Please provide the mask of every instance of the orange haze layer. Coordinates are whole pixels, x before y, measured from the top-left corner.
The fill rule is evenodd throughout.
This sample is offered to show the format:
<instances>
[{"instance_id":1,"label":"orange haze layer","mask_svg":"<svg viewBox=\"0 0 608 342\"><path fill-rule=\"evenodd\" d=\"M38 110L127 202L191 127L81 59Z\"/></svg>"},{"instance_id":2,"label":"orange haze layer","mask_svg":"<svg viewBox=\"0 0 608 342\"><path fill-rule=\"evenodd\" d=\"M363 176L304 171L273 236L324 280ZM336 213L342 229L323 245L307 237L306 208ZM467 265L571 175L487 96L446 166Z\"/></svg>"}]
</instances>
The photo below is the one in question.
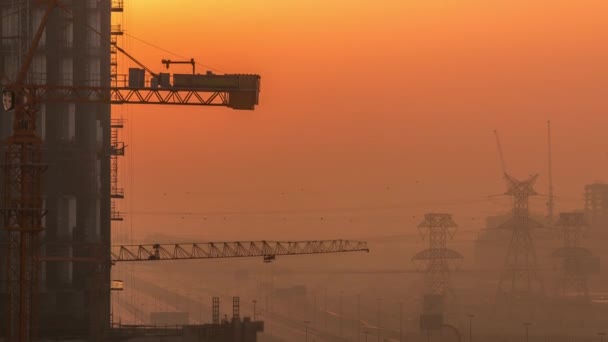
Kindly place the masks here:
<instances>
[{"instance_id":1,"label":"orange haze layer","mask_svg":"<svg viewBox=\"0 0 608 342\"><path fill-rule=\"evenodd\" d=\"M525 0L505 1L457 0L394 1L332 0L265 0L181 1L131 0L126 2L124 47L154 71L162 71L161 58L180 58L141 43L136 37L226 73L259 73L262 77L261 103L254 112L233 111L225 108L140 106L116 107L113 114L126 116L127 156L120 171L127 198L121 202L128 219L114 228L116 238L135 240L148 233L212 239L361 237L414 231L421 215L429 211L451 211L462 228L481 228L484 216L503 212L510 206L507 200L485 198L505 191L492 130L500 130L509 170L519 177L539 172L538 193L547 194L546 120L553 121L554 178L558 211L580 208L583 185L607 178L608 80L608 1ZM545 212L545 198L539 197L532 202L534 211ZM188 66L171 66L172 71L188 73ZM133 66L125 58L121 67Z\"/></svg>"}]
</instances>

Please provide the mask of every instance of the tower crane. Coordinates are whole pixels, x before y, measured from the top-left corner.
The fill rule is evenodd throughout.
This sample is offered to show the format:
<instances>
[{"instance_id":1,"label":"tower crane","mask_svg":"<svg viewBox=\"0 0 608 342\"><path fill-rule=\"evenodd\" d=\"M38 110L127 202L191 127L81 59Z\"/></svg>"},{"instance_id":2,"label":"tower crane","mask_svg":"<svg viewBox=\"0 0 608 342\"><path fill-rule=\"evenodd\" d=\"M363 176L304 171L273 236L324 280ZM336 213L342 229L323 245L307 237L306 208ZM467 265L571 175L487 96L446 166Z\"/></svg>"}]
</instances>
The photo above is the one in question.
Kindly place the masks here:
<instances>
[{"instance_id":1,"label":"tower crane","mask_svg":"<svg viewBox=\"0 0 608 342\"><path fill-rule=\"evenodd\" d=\"M43 140L36 132L36 116L38 105L42 103L154 104L159 105L220 106L240 110L253 110L258 103L260 87L260 76L237 74L174 75L172 84L168 81L169 75L165 74L166 80L147 86L143 81L131 82L126 86L97 87L93 86L75 86L29 83L26 78L52 10L59 7L69 12L58 0L47 0L45 10L14 81L1 84L4 111L13 111L12 135L6 140L6 150L2 167L4 191L1 200L3 227L8 236L6 277L7 285L7 341L30 341L34 339L37 321L38 263L46 258L38 255L39 247L38 238L44 230L43 219L46 213L43 203L42 186L42 175L47 167L43 162ZM278 255L333 253L352 251L367 251L366 243L341 240L327 241L279 242L250 242L191 244L187 253L183 244L173 244L171 252L166 245L121 246L116 253L108 246L96 246L105 249L102 255L111 255L112 262L150 260L224 258L254 256L262 256L266 262L271 261ZM78 262L78 258L67 257L62 260ZM138 63L143 66L123 50L119 50ZM158 76L144 67L153 77ZM52 262L54 257L48 257L46 261Z\"/></svg>"}]
</instances>

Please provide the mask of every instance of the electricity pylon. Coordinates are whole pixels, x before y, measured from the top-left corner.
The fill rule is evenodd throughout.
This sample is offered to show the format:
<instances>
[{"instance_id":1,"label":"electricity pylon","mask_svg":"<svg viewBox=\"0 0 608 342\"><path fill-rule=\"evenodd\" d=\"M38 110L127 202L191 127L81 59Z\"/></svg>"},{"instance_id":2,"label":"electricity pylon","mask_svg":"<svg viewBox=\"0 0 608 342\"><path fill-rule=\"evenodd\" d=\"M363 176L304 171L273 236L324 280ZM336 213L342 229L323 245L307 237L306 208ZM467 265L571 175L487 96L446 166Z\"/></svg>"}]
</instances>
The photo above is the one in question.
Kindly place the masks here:
<instances>
[{"instance_id":1,"label":"electricity pylon","mask_svg":"<svg viewBox=\"0 0 608 342\"><path fill-rule=\"evenodd\" d=\"M533 175L522 181L516 179L505 173L505 179L508 188L505 194L513 197L512 217L499 228L512 230L512 235L504 265L498 285L498 297L506 296L510 299L529 299L535 296L544 295L544 288L542 280L537 272L537 268L534 241L531 233L533 229L542 226L529 217L529 197L537 194L533 187L538 175Z\"/></svg>"},{"instance_id":2,"label":"electricity pylon","mask_svg":"<svg viewBox=\"0 0 608 342\"><path fill-rule=\"evenodd\" d=\"M422 270L425 274L426 282L426 287L431 294L442 295L444 294L448 286L451 267L450 262L462 259L462 254L447 248L447 239L453 237L457 226L452 219L451 214L435 213L425 214L425 219L418 227L429 242L429 248L418 253L412 259L423 264Z\"/></svg>"}]
</instances>

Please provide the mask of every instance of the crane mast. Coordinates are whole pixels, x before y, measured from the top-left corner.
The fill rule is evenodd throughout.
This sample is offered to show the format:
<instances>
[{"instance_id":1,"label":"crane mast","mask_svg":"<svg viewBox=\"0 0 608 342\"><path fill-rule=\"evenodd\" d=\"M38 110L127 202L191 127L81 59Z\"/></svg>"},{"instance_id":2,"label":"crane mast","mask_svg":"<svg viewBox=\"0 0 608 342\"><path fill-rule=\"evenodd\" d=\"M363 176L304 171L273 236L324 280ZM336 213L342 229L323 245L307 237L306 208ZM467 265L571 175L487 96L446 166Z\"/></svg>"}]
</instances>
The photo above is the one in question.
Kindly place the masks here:
<instances>
[{"instance_id":1,"label":"crane mast","mask_svg":"<svg viewBox=\"0 0 608 342\"><path fill-rule=\"evenodd\" d=\"M13 131L7 140L3 163L3 181L4 191L2 198L3 229L7 232L8 238L6 278L7 284L7 341L30 341L36 325L35 320L38 315L34 312L38 281L38 264L36 260L36 246L39 233L43 231L42 220L44 215L41 185L42 174L45 168L42 161L42 140L36 133L37 98L25 90L24 85L29 69L51 13L57 4L57 0L47 1L47 7L16 77L15 81L3 90L3 97L11 97L4 105L5 109L14 111Z\"/></svg>"}]
</instances>

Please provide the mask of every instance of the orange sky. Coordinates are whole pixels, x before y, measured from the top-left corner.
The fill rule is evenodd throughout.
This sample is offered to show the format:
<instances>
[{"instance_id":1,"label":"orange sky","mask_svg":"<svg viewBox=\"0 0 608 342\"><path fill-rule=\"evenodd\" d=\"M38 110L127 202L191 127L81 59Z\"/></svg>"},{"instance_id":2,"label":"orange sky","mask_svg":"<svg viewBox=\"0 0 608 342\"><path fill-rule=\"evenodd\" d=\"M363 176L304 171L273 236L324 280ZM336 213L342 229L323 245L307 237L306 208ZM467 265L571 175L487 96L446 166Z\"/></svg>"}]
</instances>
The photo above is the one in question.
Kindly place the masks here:
<instances>
[{"instance_id":1,"label":"orange sky","mask_svg":"<svg viewBox=\"0 0 608 342\"><path fill-rule=\"evenodd\" d=\"M546 194L546 119L552 120L554 132L554 178L559 210L578 208L584 184L604 179L608 168L607 114L608 72L608 3L604 1L514 0L509 1L455 0L349 0L266 0L178 1L179 6L156 0L130 0L126 1L125 30L131 35L228 73L259 73L262 77L261 105L252 113L221 108L136 106L115 108L114 113L128 118L126 134L128 157L123 161L122 178L127 193L122 209L133 214L115 228L134 240L145 232L221 239L358 237L414 231L420 215L428 211L451 211L463 229L479 228L484 216L508 207L508 200L486 200L482 197L504 191L492 129L500 130L509 169L519 176L540 172L537 190ZM177 58L126 36L123 46L151 69L162 71L161 58ZM161 215L157 212L209 212L204 215ZM533 200L534 209L543 210L544 198Z\"/></svg>"}]
</instances>

